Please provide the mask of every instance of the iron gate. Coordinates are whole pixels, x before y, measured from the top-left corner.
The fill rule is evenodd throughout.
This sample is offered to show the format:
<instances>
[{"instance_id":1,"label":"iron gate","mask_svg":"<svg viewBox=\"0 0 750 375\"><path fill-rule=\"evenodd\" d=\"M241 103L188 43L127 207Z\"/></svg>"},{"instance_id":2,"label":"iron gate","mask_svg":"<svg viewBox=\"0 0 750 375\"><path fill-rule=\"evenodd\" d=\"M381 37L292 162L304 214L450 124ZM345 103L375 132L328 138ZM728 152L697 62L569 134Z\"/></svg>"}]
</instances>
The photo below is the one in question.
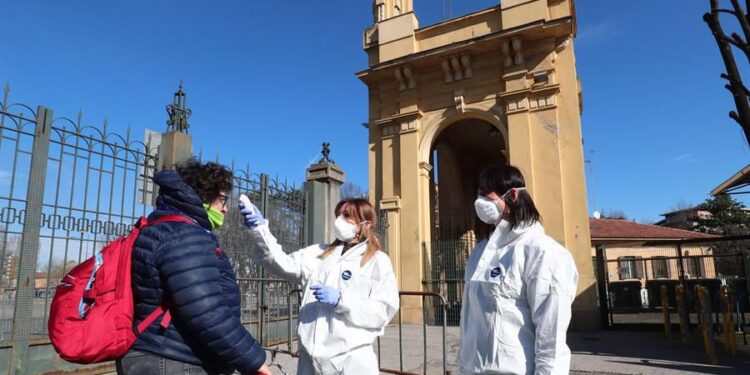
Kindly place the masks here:
<instances>
[{"instance_id":1,"label":"iron gate","mask_svg":"<svg viewBox=\"0 0 750 375\"><path fill-rule=\"evenodd\" d=\"M719 290L722 285L728 285L735 301L734 309L739 319L739 328L746 330L746 324L750 318L750 304L748 298L748 275L750 271L750 236L743 236L640 244L636 246L598 246L596 250L595 265L598 287L598 298L603 327L618 328L663 328L661 286L667 286L668 309L671 323L678 322L678 301L675 291L677 285L684 286L686 294L685 309L689 324L698 324L697 301L693 292L695 285L707 286L712 297L711 303L715 323L721 323Z\"/></svg>"}]
</instances>

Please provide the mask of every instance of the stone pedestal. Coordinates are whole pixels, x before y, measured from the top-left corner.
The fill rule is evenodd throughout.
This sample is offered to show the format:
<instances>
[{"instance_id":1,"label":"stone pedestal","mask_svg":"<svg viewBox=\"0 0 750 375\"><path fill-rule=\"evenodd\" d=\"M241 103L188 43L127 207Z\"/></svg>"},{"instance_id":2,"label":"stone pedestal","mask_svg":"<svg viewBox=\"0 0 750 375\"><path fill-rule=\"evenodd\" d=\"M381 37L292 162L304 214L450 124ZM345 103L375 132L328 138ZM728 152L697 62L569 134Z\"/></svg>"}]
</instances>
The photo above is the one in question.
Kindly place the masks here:
<instances>
[{"instance_id":1,"label":"stone pedestal","mask_svg":"<svg viewBox=\"0 0 750 375\"><path fill-rule=\"evenodd\" d=\"M175 165L192 158L192 140L190 135L177 131L172 131L168 132L162 133L161 140L161 144L159 150L159 163L158 168L159 170L173 168Z\"/></svg>"},{"instance_id":2,"label":"stone pedestal","mask_svg":"<svg viewBox=\"0 0 750 375\"><path fill-rule=\"evenodd\" d=\"M328 243L334 239L334 229L333 224L335 220L334 211L336 205L340 199L340 188L344 181L344 172L337 164L326 162L321 162L310 166L307 170L305 186L306 200L306 214L305 239L307 244Z\"/></svg>"}]
</instances>

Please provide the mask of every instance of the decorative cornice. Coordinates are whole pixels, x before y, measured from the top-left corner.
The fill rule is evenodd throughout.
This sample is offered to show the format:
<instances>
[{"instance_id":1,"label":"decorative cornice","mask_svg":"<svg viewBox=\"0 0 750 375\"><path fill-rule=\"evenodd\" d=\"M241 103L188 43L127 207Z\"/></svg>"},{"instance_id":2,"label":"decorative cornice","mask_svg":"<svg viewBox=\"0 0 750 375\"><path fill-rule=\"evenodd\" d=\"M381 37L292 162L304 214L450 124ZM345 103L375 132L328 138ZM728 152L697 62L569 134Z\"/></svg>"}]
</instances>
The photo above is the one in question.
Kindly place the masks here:
<instances>
[{"instance_id":1,"label":"decorative cornice","mask_svg":"<svg viewBox=\"0 0 750 375\"><path fill-rule=\"evenodd\" d=\"M401 207L400 208L400 203L401 199L397 196L392 196L394 197L389 197L381 199L380 204L379 202L380 210L391 211L399 211Z\"/></svg>"}]
</instances>

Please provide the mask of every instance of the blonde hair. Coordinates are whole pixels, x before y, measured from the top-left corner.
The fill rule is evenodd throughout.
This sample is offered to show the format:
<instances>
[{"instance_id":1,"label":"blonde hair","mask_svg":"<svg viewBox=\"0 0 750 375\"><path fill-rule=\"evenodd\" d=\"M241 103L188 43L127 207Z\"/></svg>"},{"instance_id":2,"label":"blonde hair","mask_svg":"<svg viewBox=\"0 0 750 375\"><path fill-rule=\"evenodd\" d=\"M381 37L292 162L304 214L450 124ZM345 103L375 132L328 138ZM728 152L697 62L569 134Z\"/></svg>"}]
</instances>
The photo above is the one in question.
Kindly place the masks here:
<instances>
[{"instance_id":1,"label":"blonde hair","mask_svg":"<svg viewBox=\"0 0 750 375\"><path fill-rule=\"evenodd\" d=\"M361 268L370 261L377 253L380 249L380 242L375 232L376 220L376 216L374 208L367 200L361 198L343 199L335 206L335 216L343 215L347 219L351 218L357 223L360 229L357 239L357 244L367 240L367 248L360 263ZM337 239L328 245L326 249L318 258L324 258L328 256L340 245L344 245L345 243ZM365 222L370 222L370 226L364 225L360 225Z\"/></svg>"}]
</instances>

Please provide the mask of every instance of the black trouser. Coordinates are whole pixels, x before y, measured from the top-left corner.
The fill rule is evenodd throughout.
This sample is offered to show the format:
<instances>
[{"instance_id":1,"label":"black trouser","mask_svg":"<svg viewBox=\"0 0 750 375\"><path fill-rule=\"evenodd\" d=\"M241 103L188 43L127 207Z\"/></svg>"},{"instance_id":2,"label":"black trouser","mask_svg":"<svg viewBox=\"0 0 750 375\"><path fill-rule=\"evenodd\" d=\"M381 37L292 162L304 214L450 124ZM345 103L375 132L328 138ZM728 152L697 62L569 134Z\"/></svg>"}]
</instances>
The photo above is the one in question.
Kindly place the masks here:
<instances>
[{"instance_id":1,"label":"black trouser","mask_svg":"<svg viewBox=\"0 0 750 375\"><path fill-rule=\"evenodd\" d=\"M190 364L169 359L148 353L131 350L125 357L116 361L117 375L218 375L224 373L207 370L200 366Z\"/></svg>"}]
</instances>

